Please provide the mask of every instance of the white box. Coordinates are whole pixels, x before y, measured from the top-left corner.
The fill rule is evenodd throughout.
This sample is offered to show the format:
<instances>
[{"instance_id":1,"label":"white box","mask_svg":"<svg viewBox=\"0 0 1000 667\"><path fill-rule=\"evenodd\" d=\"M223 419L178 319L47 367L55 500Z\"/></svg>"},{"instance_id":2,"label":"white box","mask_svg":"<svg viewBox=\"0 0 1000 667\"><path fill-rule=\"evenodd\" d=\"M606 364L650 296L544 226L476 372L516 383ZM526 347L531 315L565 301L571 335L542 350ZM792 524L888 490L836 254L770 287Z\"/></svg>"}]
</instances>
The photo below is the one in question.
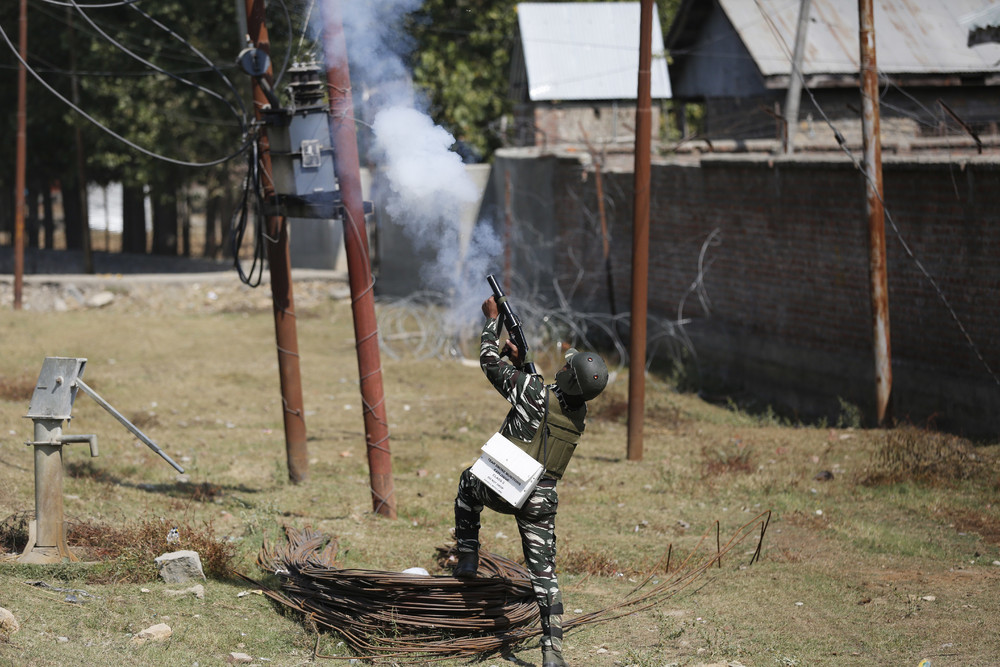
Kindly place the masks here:
<instances>
[{"instance_id":1,"label":"white box","mask_svg":"<svg viewBox=\"0 0 1000 667\"><path fill-rule=\"evenodd\" d=\"M473 474L515 508L520 508L534 489L544 470L544 466L522 450L514 443L499 433L490 438L482 448L482 455L470 469Z\"/></svg>"}]
</instances>

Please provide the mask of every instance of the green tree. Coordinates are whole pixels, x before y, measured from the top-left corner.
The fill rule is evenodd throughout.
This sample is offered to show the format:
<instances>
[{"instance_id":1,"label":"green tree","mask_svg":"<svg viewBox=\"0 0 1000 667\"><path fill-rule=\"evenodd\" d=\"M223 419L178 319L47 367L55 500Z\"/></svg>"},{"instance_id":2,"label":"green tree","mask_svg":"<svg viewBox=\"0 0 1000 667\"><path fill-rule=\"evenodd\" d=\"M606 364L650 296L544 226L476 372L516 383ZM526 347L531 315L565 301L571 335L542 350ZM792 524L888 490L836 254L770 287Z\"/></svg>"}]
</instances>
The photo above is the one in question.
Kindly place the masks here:
<instances>
[{"instance_id":1,"label":"green tree","mask_svg":"<svg viewBox=\"0 0 1000 667\"><path fill-rule=\"evenodd\" d=\"M237 37L235 7L233 0L172 0L79 10L44 0L31 0L28 10L29 64L57 94L66 100L79 99L79 106L115 137L78 114L30 76L28 110L29 182L61 183L67 210L67 235L70 246L78 245L71 223L79 214L75 192L78 187L73 133L78 126L82 132L87 181L101 183L120 180L131 193L131 210L140 215L143 207L134 205L143 188L150 186L166 209L165 230L154 245L161 252L176 252L176 216L170 210L178 188L189 181L207 179L205 168L184 163L206 163L236 152L244 140L239 101L249 87L242 75L234 75L232 63L241 46ZM7 100L16 100L17 59L9 46L0 59L0 92ZM0 26L17 47L18 3L7 1L0 9ZM13 113L0 126L0 136L12 146L16 135ZM13 160L0 165L0 182L8 193L13 183ZM242 87L235 92L209 63L216 63Z\"/></svg>"}]
</instances>

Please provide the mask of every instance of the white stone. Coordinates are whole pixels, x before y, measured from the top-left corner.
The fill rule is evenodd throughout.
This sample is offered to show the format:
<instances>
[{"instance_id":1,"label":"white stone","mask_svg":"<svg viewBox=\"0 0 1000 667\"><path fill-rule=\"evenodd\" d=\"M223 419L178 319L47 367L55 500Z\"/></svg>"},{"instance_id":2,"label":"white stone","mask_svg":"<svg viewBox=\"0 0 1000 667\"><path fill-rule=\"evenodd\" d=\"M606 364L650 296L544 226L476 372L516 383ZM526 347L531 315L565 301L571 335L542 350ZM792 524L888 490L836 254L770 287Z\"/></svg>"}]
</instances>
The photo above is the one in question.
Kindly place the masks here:
<instances>
[{"instance_id":1,"label":"white stone","mask_svg":"<svg viewBox=\"0 0 1000 667\"><path fill-rule=\"evenodd\" d=\"M114 300L115 296L112 292L104 290L87 298L85 305L91 308L101 308L111 304Z\"/></svg>"},{"instance_id":2,"label":"white stone","mask_svg":"<svg viewBox=\"0 0 1000 667\"><path fill-rule=\"evenodd\" d=\"M198 553L190 550L182 550L161 555L155 561L160 577L167 583L186 583L197 579L206 580Z\"/></svg>"},{"instance_id":3,"label":"white stone","mask_svg":"<svg viewBox=\"0 0 1000 667\"><path fill-rule=\"evenodd\" d=\"M161 623L149 627L136 634L132 639L133 643L142 644L151 641L163 641L169 638L172 634L172 630L168 624Z\"/></svg>"},{"instance_id":4,"label":"white stone","mask_svg":"<svg viewBox=\"0 0 1000 667\"><path fill-rule=\"evenodd\" d=\"M5 640L15 633L19 631L20 627L17 619L12 612L5 608L0 607L0 639Z\"/></svg>"}]
</instances>

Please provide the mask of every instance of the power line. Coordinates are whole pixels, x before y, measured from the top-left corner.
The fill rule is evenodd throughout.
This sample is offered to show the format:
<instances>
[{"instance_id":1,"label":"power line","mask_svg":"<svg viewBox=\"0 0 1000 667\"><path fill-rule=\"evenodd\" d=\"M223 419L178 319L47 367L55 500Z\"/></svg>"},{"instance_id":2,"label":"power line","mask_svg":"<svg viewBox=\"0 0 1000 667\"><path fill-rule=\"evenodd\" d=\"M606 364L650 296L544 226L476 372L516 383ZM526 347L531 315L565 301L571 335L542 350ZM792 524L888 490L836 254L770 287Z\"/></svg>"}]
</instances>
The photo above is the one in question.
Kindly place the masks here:
<instances>
[{"instance_id":1,"label":"power line","mask_svg":"<svg viewBox=\"0 0 1000 667\"><path fill-rule=\"evenodd\" d=\"M245 133L247 122L247 112L237 90L229 79L205 56L189 42L168 27L156 20L133 4L128 5L156 26L188 47L191 51L216 72L234 94L241 108L240 112L227 100L218 93L163 69L135 53L114 39L96 24L79 5L75 0L69 0L81 16L88 23L110 43L134 59L152 69L178 81L193 87L224 103L240 120L241 130Z\"/></svg>"},{"instance_id":2,"label":"power line","mask_svg":"<svg viewBox=\"0 0 1000 667\"><path fill-rule=\"evenodd\" d=\"M100 129L121 142L141 153L149 157L180 166L193 167L204 167L213 166L224 163L243 153L252 142L248 141L233 153L222 158L207 162L192 162L180 160L159 154L132 142L100 122L72 102L54 88L42 77L24 60L2 26L0 24L0 36L17 59L25 68L26 72L31 74L39 83L64 103Z\"/></svg>"},{"instance_id":3,"label":"power line","mask_svg":"<svg viewBox=\"0 0 1000 667\"><path fill-rule=\"evenodd\" d=\"M115 2L88 4L81 4L71 0L64 2L57 0L38 0L41 2L58 6L82 8L111 8L132 5L140 0L119 0Z\"/></svg>"}]
</instances>

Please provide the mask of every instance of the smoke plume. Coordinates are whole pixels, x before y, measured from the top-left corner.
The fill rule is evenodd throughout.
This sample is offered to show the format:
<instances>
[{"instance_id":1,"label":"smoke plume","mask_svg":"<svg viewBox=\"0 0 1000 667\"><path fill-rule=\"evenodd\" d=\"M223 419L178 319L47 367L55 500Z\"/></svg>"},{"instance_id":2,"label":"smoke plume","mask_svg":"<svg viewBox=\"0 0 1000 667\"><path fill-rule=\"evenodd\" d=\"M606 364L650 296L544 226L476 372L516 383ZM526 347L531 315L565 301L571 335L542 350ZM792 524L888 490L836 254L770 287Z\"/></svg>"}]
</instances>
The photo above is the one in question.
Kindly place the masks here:
<instances>
[{"instance_id":1,"label":"smoke plume","mask_svg":"<svg viewBox=\"0 0 1000 667\"><path fill-rule=\"evenodd\" d=\"M423 287L446 295L457 324L478 317L478 303L483 298L485 273L500 253L500 243L490 226L480 224L465 240L459 227L461 211L479 199L478 188L466 172L460 156L451 149L456 140L447 130L434 124L419 93L415 90L405 60L414 45L403 29L405 17L420 7L420 0L368 0L359 2L341 2L352 81L363 82L362 100L355 89L355 103L364 102L364 117L371 120L371 153L388 186L383 205L396 224L402 226L417 249L432 250L437 260L421 268ZM393 261L391 257L382 257L383 266Z\"/></svg>"}]
</instances>

